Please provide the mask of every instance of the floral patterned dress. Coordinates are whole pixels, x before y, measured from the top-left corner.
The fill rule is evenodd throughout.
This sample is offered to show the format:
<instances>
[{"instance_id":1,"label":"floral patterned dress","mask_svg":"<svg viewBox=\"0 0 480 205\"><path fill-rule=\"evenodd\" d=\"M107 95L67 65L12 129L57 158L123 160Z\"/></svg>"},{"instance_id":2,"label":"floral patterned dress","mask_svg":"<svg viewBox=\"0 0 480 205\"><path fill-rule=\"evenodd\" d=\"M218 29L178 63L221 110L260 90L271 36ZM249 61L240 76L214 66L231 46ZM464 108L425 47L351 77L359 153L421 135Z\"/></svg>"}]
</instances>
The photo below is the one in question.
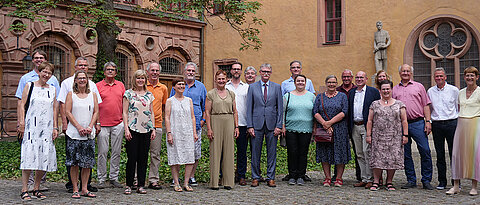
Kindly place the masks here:
<instances>
[{"instance_id":1,"label":"floral patterned dress","mask_svg":"<svg viewBox=\"0 0 480 205\"><path fill-rule=\"evenodd\" d=\"M372 141L369 152L370 156L370 168L389 169L404 169L404 149L402 143L402 130L400 109L405 107L404 103L398 100L396 100L391 106L384 106L380 104L380 99L372 103L370 107L371 111L373 114Z\"/></svg>"}]
</instances>

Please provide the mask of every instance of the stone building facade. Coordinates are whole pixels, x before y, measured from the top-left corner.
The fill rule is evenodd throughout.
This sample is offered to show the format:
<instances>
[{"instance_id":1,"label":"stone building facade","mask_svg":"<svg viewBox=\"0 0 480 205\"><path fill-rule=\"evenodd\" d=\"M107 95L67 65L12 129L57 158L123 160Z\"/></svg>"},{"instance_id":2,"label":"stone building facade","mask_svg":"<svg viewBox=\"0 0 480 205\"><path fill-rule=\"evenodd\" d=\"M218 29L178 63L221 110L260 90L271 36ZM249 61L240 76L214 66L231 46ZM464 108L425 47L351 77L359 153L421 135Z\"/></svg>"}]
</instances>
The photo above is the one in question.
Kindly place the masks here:
<instances>
[{"instance_id":1,"label":"stone building facade","mask_svg":"<svg viewBox=\"0 0 480 205\"><path fill-rule=\"evenodd\" d=\"M25 47L30 51L39 48L47 52L48 56L47 60L56 66L55 76L60 81L72 75L74 71L74 62L77 57L83 56L87 58L90 66L89 73L93 74L95 70L95 57L97 50L97 43L92 30L82 27L78 22L66 20L71 16L63 4L46 14L47 18L46 23L28 21L28 20L9 17L7 13L13 8L4 8L0 10L0 77L2 81L1 86L2 136L9 134L13 136L16 124L16 110L17 100L15 93L20 77L29 71L23 68L22 60L26 53L16 50L18 38L18 47ZM202 49L202 35L204 23L194 19L186 20L166 21L151 15L144 15L133 12L131 4L136 1L124 0L116 5L118 16L125 24L121 27L122 31L118 37L118 44L116 55L118 59L119 73L128 89L130 85L129 75L138 69L145 69L148 63L152 61L160 62L162 69L160 79L170 88L172 78L182 75L183 65L189 62L201 63ZM20 33L13 32L8 30L9 26L16 21L21 21L27 25L27 30ZM200 80L202 72L198 72L198 77Z\"/></svg>"},{"instance_id":2,"label":"stone building facade","mask_svg":"<svg viewBox=\"0 0 480 205\"><path fill-rule=\"evenodd\" d=\"M377 21L383 21L383 28L389 32L392 42L388 49L388 74L393 77L394 83L399 83L398 66L407 63L415 67L414 79L421 82L428 88L434 84L433 71L435 67L443 67L447 70L448 82L461 88L465 86L463 79L463 69L471 65L479 67L480 15L477 11L480 1L472 0L447 1L443 0L406 0L402 1L354 0L295 0L291 1L277 0L259 0L263 5L257 16L266 20L266 24L261 27L260 37L264 46L258 51L238 51L241 40L238 34L219 20L210 20L214 26L206 27L205 46L205 80L207 88L213 88L213 75L217 69L228 69L228 65L238 60L246 66L251 65L258 69L261 64L267 62L273 66L272 81L279 83L290 77L289 64L292 60L300 60L303 64L303 73L313 81L316 90L322 89L326 75L334 74L339 77L344 69L351 69L355 73L360 70L366 71L370 79L375 71L373 44L373 38Z\"/></svg>"}]
</instances>

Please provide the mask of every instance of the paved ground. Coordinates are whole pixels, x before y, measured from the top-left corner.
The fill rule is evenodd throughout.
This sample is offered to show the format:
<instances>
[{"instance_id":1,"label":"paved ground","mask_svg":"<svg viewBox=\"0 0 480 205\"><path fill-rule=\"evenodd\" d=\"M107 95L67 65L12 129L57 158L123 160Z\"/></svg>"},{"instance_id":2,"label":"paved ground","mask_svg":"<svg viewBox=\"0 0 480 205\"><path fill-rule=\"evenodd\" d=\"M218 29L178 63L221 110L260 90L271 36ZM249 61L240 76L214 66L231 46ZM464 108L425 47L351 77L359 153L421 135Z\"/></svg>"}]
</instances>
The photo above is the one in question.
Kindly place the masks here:
<instances>
[{"instance_id":1,"label":"paved ground","mask_svg":"<svg viewBox=\"0 0 480 205\"><path fill-rule=\"evenodd\" d=\"M128 196L123 194L123 189L105 189L98 191L96 199L83 198L79 200L71 199L71 194L67 193L62 184L58 183L49 183L50 191L44 193L49 197L42 201L34 199L24 204L159 204L274 204L373 204L480 204L480 196L473 197L468 195L472 183L466 180L461 181L463 189L460 194L453 196L447 196L444 191L435 190L431 191L421 189L420 182L418 188L401 191L400 186L406 182L403 170L398 171L394 179L394 184L399 189L389 192L384 189L374 192L360 188L354 188L354 170L346 170L344 177L345 184L342 188L320 186L324 173L316 172L307 173L314 181L303 186L290 186L285 182L277 181L277 188L267 187L265 183L255 188L248 186L235 186L233 190L228 191L223 189L216 191L208 189L206 184L200 184L193 193L176 193L168 186L159 191L147 189L148 194L142 195L134 193ZM20 204L21 181L0 180L0 195L2 204ZM419 165L419 155L415 152L416 164ZM435 169L433 186L437 185ZM420 171L417 165L417 177ZM279 180L284 176L276 176ZM433 150L432 155L435 155Z\"/></svg>"}]
</instances>

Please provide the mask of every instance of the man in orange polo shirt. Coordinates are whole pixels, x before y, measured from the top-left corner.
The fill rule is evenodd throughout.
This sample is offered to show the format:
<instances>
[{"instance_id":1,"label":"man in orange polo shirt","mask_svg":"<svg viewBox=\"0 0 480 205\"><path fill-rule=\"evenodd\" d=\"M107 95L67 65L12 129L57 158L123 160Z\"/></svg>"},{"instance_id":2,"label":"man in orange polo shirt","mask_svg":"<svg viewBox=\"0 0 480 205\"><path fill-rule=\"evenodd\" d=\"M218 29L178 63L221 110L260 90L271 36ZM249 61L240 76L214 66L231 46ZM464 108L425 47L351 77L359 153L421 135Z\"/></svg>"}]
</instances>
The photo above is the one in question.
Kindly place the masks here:
<instances>
[{"instance_id":1,"label":"man in orange polo shirt","mask_svg":"<svg viewBox=\"0 0 480 205\"><path fill-rule=\"evenodd\" d=\"M104 66L104 72L105 78L96 84L103 103L99 103L99 120L96 124L98 151L97 174L98 182L98 188L102 189L108 187L107 182L107 159L109 148L109 141L111 148L110 170L109 177L111 186L118 188L124 187L118 182L121 149L124 133L124 126L122 118L123 104L123 96L125 92L125 88L122 82L115 80L115 76L117 75L117 67L115 63L111 62L107 62Z\"/></svg>"},{"instance_id":2,"label":"man in orange polo shirt","mask_svg":"<svg viewBox=\"0 0 480 205\"><path fill-rule=\"evenodd\" d=\"M159 82L158 76L161 70L161 66L156 62L152 62L147 65L148 82L147 80L147 90L153 93L154 97L153 105L153 109L155 121L154 126L155 124L156 137L150 144L150 159L149 174L148 178L149 182L149 188L154 189L161 189L161 187L158 183L159 179L159 174L158 170L160 162L160 156L162 133L162 113L165 108L165 104L168 97L167 88L165 85Z\"/></svg>"}]
</instances>

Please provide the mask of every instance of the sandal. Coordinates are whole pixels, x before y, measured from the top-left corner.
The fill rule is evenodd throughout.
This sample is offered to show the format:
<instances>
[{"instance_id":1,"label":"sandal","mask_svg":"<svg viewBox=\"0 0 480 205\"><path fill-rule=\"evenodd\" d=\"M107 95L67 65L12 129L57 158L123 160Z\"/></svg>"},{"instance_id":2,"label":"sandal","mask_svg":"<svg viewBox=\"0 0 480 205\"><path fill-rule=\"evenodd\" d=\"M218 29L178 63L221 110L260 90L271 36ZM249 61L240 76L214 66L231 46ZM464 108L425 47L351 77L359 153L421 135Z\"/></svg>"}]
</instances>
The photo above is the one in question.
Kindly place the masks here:
<instances>
[{"instance_id":1,"label":"sandal","mask_svg":"<svg viewBox=\"0 0 480 205\"><path fill-rule=\"evenodd\" d=\"M36 198L42 200L48 198L38 190L33 190L32 193L33 196L38 197Z\"/></svg>"},{"instance_id":2,"label":"sandal","mask_svg":"<svg viewBox=\"0 0 480 205\"><path fill-rule=\"evenodd\" d=\"M138 187L137 191L136 192L140 194L147 194L147 191L142 187Z\"/></svg>"},{"instance_id":3,"label":"sandal","mask_svg":"<svg viewBox=\"0 0 480 205\"><path fill-rule=\"evenodd\" d=\"M379 187L379 183L373 183L371 187L370 186L370 191L378 191Z\"/></svg>"},{"instance_id":4,"label":"sandal","mask_svg":"<svg viewBox=\"0 0 480 205\"><path fill-rule=\"evenodd\" d=\"M132 192L132 190L130 186L127 186L124 192L125 195L130 195Z\"/></svg>"},{"instance_id":5,"label":"sandal","mask_svg":"<svg viewBox=\"0 0 480 205\"><path fill-rule=\"evenodd\" d=\"M343 185L343 181L344 180L340 179L337 178L334 184L335 187L340 187Z\"/></svg>"},{"instance_id":6,"label":"sandal","mask_svg":"<svg viewBox=\"0 0 480 205\"><path fill-rule=\"evenodd\" d=\"M324 183L323 181L323 186L326 187L330 187L331 183L331 178L325 178Z\"/></svg>"},{"instance_id":7,"label":"sandal","mask_svg":"<svg viewBox=\"0 0 480 205\"><path fill-rule=\"evenodd\" d=\"M187 185L185 186L184 187L185 191L189 192L193 192L193 188L191 186Z\"/></svg>"},{"instance_id":8,"label":"sandal","mask_svg":"<svg viewBox=\"0 0 480 205\"><path fill-rule=\"evenodd\" d=\"M72 196L71 197L71 198L76 199L80 199L80 194L78 192L74 192Z\"/></svg>"},{"instance_id":9,"label":"sandal","mask_svg":"<svg viewBox=\"0 0 480 205\"><path fill-rule=\"evenodd\" d=\"M174 191L177 192L183 192L183 189L182 188L179 184L174 186Z\"/></svg>"},{"instance_id":10,"label":"sandal","mask_svg":"<svg viewBox=\"0 0 480 205\"><path fill-rule=\"evenodd\" d=\"M162 188L158 183L149 183L151 184L147 187L150 189L158 190Z\"/></svg>"},{"instance_id":11,"label":"sandal","mask_svg":"<svg viewBox=\"0 0 480 205\"><path fill-rule=\"evenodd\" d=\"M386 183L385 186L386 186L386 190L389 191L395 191L396 189L393 185L392 183Z\"/></svg>"},{"instance_id":12,"label":"sandal","mask_svg":"<svg viewBox=\"0 0 480 205\"><path fill-rule=\"evenodd\" d=\"M96 198L96 195L89 191L86 192L88 193L82 194L81 195L81 196L91 198Z\"/></svg>"},{"instance_id":13,"label":"sandal","mask_svg":"<svg viewBox=\"0 0 480 205\"><path fill-rule=\"evenodd\" d=\"M28 193L29 192L22 192L21 195L21 199L24 201L30 201L31 199L31 198Z\"/></svg>"}]
</instances>

